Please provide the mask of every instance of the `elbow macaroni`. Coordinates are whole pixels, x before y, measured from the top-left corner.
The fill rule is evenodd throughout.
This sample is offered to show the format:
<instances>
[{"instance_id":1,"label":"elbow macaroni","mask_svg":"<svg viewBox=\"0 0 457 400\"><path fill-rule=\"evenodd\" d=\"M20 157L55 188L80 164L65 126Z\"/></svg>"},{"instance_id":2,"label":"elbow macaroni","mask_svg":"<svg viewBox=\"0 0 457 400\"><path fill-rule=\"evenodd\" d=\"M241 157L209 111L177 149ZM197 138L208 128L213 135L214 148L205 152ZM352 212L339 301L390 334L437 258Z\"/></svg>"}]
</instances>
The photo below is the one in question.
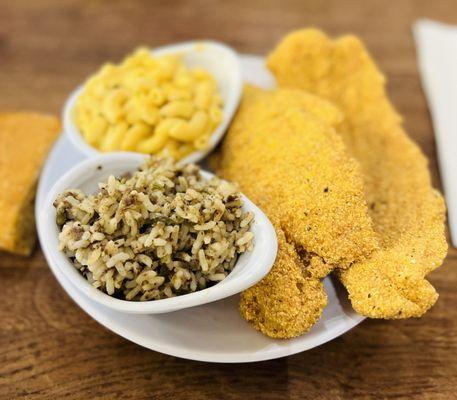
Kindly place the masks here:
<instances>
[{"instance_id":1,"label":"elbow macaroni","mask_svg":"<svg viewBox=\"0 0 457 400\"><path fill-rule=\"evenodd\" d=\"M74 112L75 121L86 141L91 145L104 152L120 150L135 151L151 154L166 154L178 159L182 158L196 150L202 150L207 147L211 134L222 121L222 101L214 78L207 72L199 68L189 69L183 65L178 55L172 56L153 57L147 49L140 49L117 65L107 64L101 68L99 72L89 79L77 101Z\"/></svg>"}]
</instances>

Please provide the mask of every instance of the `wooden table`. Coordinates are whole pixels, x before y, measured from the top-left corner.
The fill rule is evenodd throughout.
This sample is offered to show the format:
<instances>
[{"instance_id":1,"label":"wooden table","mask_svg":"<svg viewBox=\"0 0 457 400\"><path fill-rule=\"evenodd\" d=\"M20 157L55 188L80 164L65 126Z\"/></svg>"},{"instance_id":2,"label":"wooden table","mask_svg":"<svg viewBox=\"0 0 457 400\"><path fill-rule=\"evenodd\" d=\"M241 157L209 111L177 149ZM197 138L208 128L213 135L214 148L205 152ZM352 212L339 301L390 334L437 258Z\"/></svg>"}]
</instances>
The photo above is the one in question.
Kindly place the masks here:
<instances>
[{"instance_id":1,"label":"wooden table","mask_svg":"<svg viewBox=\"0 0 457 400\"><path fill-rule=\"evenodd\" d=\"M421 320L383 321L369 320L343 336L319 348L287 358L248 365L214 365L183 360L146 350L111 333L90 318L70 300L51 274L41 253L38 249L32 258L28 259L2 254L0 260L0 398L88 399L92 398L215 399L255 399L427 398L457 398L457 251L451 250L444 265L429 277L441 295L436 306ZM107 59L119 59L141 43L152 46L195 38L211 38L229 43L241 52L264 54L290 29L312 25L321 27L333 35L351 31L361 36L389 78L389 90L395 104L404 116L407 129L430 158L435 183L439 186L433 137L429 115L420 84L410 26L417 17L426 16L457 24L457 7L454 1L394 1L339 1L189 1L51 1L0 0L0 109L43 111L59 114L64 99L70 91Z\"/></svg>"}]
</instances>

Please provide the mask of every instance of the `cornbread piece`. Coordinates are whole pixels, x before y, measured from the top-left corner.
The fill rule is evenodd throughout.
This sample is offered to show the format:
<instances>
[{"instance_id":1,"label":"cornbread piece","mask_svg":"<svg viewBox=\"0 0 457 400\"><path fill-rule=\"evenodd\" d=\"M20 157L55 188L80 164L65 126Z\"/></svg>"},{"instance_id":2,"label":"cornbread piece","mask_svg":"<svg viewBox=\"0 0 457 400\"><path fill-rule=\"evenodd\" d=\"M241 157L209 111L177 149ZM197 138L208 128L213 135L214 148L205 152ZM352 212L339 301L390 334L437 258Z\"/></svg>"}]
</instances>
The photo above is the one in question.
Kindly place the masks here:
<instances>
[{"instance_id":1,"label":"cornbread piece","mask_svg":"<svg viewBox=\"0 0 457 400\"><path fill-rule=\"evenodd\" d=\"M268 65L275 75L280 86L304 89L331 101L343 111L346 118L338 129L352 155L360 162L365 182L366 198L370 208L370 213L381 247L367 260L355 263L347 270L339 272L340 279L348 290L354 309L361 314L375 318L396 318L419 317L435 303L438 294L424 277L441 264L447 252L444 223L445 217L445 206L441 195L432 188L426 159L416 144L408 137L403 128L401 119L387 98L384 78L360 41L356 37L346 36L334 41L330 40L320 31L309 29L295 32L286 37L268 58Z\"/></svg>"},{"instance_id":2,"label":"cornbread piece","mask_svg":"<svg viewBox=\"0 0 457 400\"><path fill-rule=\"evenodd\" d=\"M244 193L265 211L276 228L279 245L278 256L270 274L258 284L244 292L241 299L240 310L243 317L268 336L280 338L288 338L300 335L310 329L319 318L326 303L326 297L320 278L327 275L336 265L347 266L370 255L376 245L375 239L364 198L362 181L356 162L346 154L342 140L331 127L341 120L340 112L327 102L298 90L281 90L269 92L247 87L238 113L223 143L220 156L216 163L216 170L226 178L237 182Z\"/></svg>"},{"instance_id":3,"label":"cornbread piece","mask_svg":"<svg viewBox=\"0 0 457 400\"><path fill-rule=\"evenodd\" d=\"M33 205L37 179L41 167L51 145L59 133L60 125L57 119L50 116L31 113L5 113L0 115L0 148L2 152L0 159L0 218L2 222L0 226L0 249L24 255L30 255L36 238Z\"/></svg>"}]
</instances>

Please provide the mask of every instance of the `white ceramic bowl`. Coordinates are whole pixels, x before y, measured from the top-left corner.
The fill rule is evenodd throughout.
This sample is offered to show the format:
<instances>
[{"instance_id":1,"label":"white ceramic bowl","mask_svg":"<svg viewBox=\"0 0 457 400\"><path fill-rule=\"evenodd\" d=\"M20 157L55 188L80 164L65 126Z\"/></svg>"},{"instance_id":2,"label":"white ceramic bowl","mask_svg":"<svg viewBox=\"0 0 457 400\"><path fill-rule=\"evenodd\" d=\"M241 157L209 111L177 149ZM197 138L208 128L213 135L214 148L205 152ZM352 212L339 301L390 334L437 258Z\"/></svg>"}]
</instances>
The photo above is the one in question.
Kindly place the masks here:
<instances>
[{"instance_id":1,"label":"white ceramic bowl","mask_svg":"<svg viewBox=\"0 0 457 400\"><path fill-rule=\"evenodd\" d=\"M93 287L88 282L77 270L65 254L58 250L58 237L59 231L56 221L56 213L52 204L58 194L67 189L74 188L80 189L87 193L95 193L98 189L97 183L104 181L112 174L119 176L126 172L133 172L144 162L145 156L134 153L121 152L97 156L82 162L77 165L60 178L51 189L43 206L39 213L40 236L43 249L49 262L55 264L60 270L75 286L89 297L97 302L115 310L130 313L137 313L152 314L170 312L219 300L240 292L255 284L268 273L275 259L277 250L277 244L275 232L270 222L263 212L243 195L244 210L253 212L255 217L252 229L254 236L254 249L241 255L232 271L225 279L214 286L193 293L166 299L137 302L122 300L112 297ZM201 171L204 178L211 178L213 174Z\"/></svg>"},{"instance_id":2,"label":"white ceramic bowl","mask_svg":"<svg viewBox=\"0 0 457 400\"><path fill-rule=\"evenodd\" d=\"M223 120L211 135L208 148L204 151L193 152L182 160L183 163L197 162L203 159L218 143L222 138L238 106L240 100L242 89L241 73L238 55L234 50L223 44L212 41L194 41L166 46L151 50L152 55L159 56L170 54L183 54L183 63L190 68L195 67L203 68L213 75L218 85L223 101ZM100 154L99 150L93 147L85 141L73 120L73 110L77 100L83 89L83 84L73 91L64 105L63 114L63 122L64 132L75 146L84 154L89 157Z\"/></svg>"}]
</instances>

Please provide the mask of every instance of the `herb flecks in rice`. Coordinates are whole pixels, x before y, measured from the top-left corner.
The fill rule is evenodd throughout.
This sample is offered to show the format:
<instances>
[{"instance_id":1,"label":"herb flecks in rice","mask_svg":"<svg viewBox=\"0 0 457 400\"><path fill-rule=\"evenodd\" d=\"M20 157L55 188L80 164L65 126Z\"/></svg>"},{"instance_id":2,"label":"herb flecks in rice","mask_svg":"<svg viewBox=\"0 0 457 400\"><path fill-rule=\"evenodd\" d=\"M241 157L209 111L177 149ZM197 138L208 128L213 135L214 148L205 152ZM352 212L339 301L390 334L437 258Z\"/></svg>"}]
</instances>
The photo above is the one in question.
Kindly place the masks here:
<instances>
[{"instance_id":1,"label":"herb flecks in rice","mask_svg":"<svg viewBox=\"0 0 457 400\"><path fill-rule=\"evenodd\" d=\"M160 299L188 293L205 288L224 279L232 269L239 255L253 248L253 235L249 228L253 221L253 213L243 212L241 195L232 184L217 178L206 180L200 174L199 168L195 165L179 166L170 159L162 158L152 158L131 176L117 178L110 176L107 182L99 184L99 192L95 195L87 195L76 189L66 190L55 201L57 223L61 229L59 236L60 248L73 262L75 266L93 286L111 295L129 300L144 300Z\"/></svg>"}]
</instances>

